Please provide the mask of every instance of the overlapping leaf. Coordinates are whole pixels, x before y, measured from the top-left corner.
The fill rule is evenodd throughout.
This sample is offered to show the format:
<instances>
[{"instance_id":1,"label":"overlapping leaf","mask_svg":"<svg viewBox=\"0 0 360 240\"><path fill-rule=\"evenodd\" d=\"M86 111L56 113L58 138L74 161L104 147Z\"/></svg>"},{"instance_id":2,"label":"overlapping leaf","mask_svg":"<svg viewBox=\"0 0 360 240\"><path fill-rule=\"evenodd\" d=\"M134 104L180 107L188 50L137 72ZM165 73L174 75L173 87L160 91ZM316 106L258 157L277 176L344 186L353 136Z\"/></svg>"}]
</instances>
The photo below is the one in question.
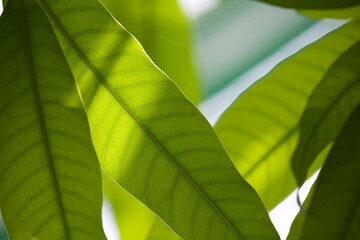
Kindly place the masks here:
<instances>
[{"instance_id":1,"label":"overlapping leaf","mask_svg":"<svg viewBox=\"0 0 360 240\"><path fill-rule=\"evenodd\" d=\"M360 239L359 221L360 217L360 152L360 104L353 113L341 131L335 142L312 190L311 197L306 202L308 206L300 212L293 224L289 235L289 239L324 239L328 240L337 239Z\"/></svg>"},{"instance_id":2,"label":"overlapping leaf","mask_svg":"<svg viewBox=\"0 0 360 240\"><path fill-rule=\"evenodd\" d=\"M200 98L199 90L193 69L191 64L190 47L189 41L190 35L186 20L180 9L176 0L149 1L147 0L134 0L130 1L124 0L100 0L127 30L128 29L140 42L153 61L174 80L187 97L194 103L198 102ZM110 184L105 186L105 193L109 197L108 199L115 210L115 214L124 239L134 239L138 240L143 239L147 234L149 229L153 224L155 217L149 217L152 213L122 190L115 190Z\"/></svg>"},{"instance_id":3,"label":"overlapping leaf","mask_svg":"<svg viewBox=\"0 0 360 240\"><path fill-rule=\"evenodd\" d=\"M168 226L166 226L166 224L159 219L157 217L154 222L151 229L150 230L146 239L147 240L181 240L174 232L170 231L169 230Z\"/></svg>"},{"instance_id":4,"label":"overlapping leaf","mask_svg":"<svg viewBox=\"0 0 360 240\"><path fill-rule=\"evenodd\" d=\"M340 0L333 1L335 0L319 0L315 1L311 0L300 0L302 1L296 0L257 0L278 6L287 8L306 9L331 9L344 8L358 5L360 4L360 0L344 0L338 1Z\"/></svg>"},{"instance_id":5,"label":"overlapping leaf","mask_svg":"<svg viewBox=\"0 0 360 240\"><path fill-rule=\"evenodd\" d=\"M9 1L0 20L0 184L0 203L2 215L11 239L106 239L102 229L101 214L102 197L100 169L91 141L89 128L80 98L70 70L64 58L52 28L45 15L35 1L29 0Z\"/></svg>"},{"instance_id":6,"label":"overlapping leaf","mask_svg":"<svg viewBox=\"0 0 360 240\"><path fill-rule=\"evenodd\" d=\"M355 5L357 6L339 9L316 10L301 10L300 13L311 18L317 19L326 18L327 18L350 19L355 18L360 16L360 5Z\"/></svg>"},{"instance_id":7,"label":"overlapping leaf","mask_svg":"<svg viewBox=\"0 0 360 240\"><path fill-rule=\"evenodd\" d=\"M300 185L305 181L308 169L316 157L323 148L334 140L349 116L360 102L360 69L359 65L360 59L360 43L358 40L353 46L346 51L333 63L322 80L312 93L309 99L299 124L300 132L300 138L292 160L292 167L297 180Z\"/></svg>"},{"instance_id":8,"label":"overlapping leaf","mask_svg":"<svg viewBox=\"0 0 360 240\"><path fill-rule=\"evenodd\" d=\"M107 174L103 174L103 188L107 198L110 202L114 211L120 231L121 239L132 240L159 240L163 239L170 240L178 240L180 239L171 229L143 204L117 185Z\"/></svg>"},{"instance_id":9,"label":"overlapping leaf","mask_svg":"<svg viewBox=\"0 0 360 240\"><path fill-rule=\"evenodd\" d=\"M154 1L144 0L116 0L100 0L127 30L128 29L140 42L153 61L175 82L189 99L194 103L198 103L201 97L201 95L193 68L192 63L190 40L190 31L185 17L182 13L176 0L158 0Z\"/></svg>"},{"instance_id":10,"label":"overlapping leaf","mask_svg":"<svg viewBox=\"0 0 360 240\"><path fill-rule=\"evenodd\" d=\"M132 240L145 240L147 235L153 224L156 218L154 213L153 213L141 203L124 190L117 185L107 174L103 174L103 187L107 200L111 203L114 215L115 215L118 225L120 231L121 239Z\"/></svg>"},{"instance_id":11,"label":"overlapping leaf","mask_svg":"<svg viewBox=\"0 0 360 240\"><path fill-rule=\"evenodd\" d=\"M297 186L291 170L290 159L296 145L298 136L297 125L308 98L313 90L323 77L333 62L345 51L360 39L360 24L357 20L338 29L281 63L266 76L242 94L238 98L226 111L221 117L215 127L216 131L241 174L254 187L269 210L284 198Z\"/></svg>"},{"instance_id":12,"label":"overlapping leaf","mask_svg":"<svg viewBox=\"0 0 360 240\"><path fill-rule=\"evenodd\" d=\"M193 105L185 98L179 90L147 57L137 41L113 19L97 0L38 0L53 24L66 57L80 89L90 124L93 142L102 166L108 174L128 191L147 205L163 219L184 239L246 239L252 238L277 239L278 236L257 194L237 172L209 124Z\"/></svg>"}]
</instances>

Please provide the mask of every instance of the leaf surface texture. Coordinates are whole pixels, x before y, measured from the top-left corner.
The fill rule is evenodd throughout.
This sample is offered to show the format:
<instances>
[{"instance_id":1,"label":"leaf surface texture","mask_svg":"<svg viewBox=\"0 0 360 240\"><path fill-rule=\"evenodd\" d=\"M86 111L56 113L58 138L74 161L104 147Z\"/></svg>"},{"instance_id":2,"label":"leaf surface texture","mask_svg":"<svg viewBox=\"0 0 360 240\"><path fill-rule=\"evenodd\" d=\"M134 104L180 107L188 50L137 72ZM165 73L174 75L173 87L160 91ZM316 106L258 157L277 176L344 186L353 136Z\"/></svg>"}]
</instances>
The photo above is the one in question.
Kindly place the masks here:
<instances>
[{"instance_id":1,"label":"leaf surface texture","mask_svg":"<svg viewBox=\"0 0 360 240\"><path fill-rule=\"evenodd\" d=\"M291 193L297 185L291 169L291 157L298 141L298 121L305 108L308 97L333 63L340 55L360 39L360 24L357 20L330 33L318 41L306 47L284 61L276 67L267 75L252 86L238 97L235 101L223 114L215 125L215 129L239 171L250 184L254 187L269 210Z\"/></svg>"},{"instance_id":2,"label":"leaf surface texture","mask_svg":"<svg viewBox=\"0 0 360 240\"><path fill-rule=\"evenodd\" d=\"M103 179L103 187L106 198L111 204L115 215L122 239L133 240L140 240L162 238L169 240L178 240L179 238L164 222L143 204L122 188L105 173L102 175Z\"/></svg>"},{"instance_id":3,"label":"leaf surface texture","mask_svg":"<svg viewBox=\"0 0 360 240\"><path fill-rule=\"evenodd\" d=\"M288 239L324 239L329 240L342 239L347 240L360 238L360 231L359 227L360 219L360 141L360 104L350 117L342 129L333 146L323 167L320 172L317 180L313 187L311 195L306 201L306 206L297 216L292 226Z\"/></svg>"},{"instance_id":4,"label":"leaf surface texture","mask_svg":"<svg viewBox=\"0 0 360 240\"><path fill-rule=\"evenodd\" d=\"M205 119L191 103L186 99L173 82L150 61L137 41L123 28L117 23L97 0L62 1L38 0L53 24L67 60L81 92L90 125L93 142L103 169L117 182L129 192L144 203L164 220L181 237L187 239L278 239L278 236L258 195L237 172L211 127Z\"/></svg>"},{"instance_id":5,"label":"leaf surface texture","mask_svg":"<svg viewBox=\"0 0 360 240\"><path fill-rule=\"evenodd\" d=\"M146 240L182 240L173 232L172 232L166 224L158 218L156 218L147 236Z\"/></svg>"},{"instance_id":6,"label":"leaf surface texture","mask_svg":"<svg viewBox=\"0 0 360 240\"><path fill-rule=\"evenodd\" d=\"M51 26L42 10L34 0L9 1L0 20L0 67L1 71L0 90L0 201L2 215L11 239L106 239L102 229L101 214L102 197L100 167L91 143L90 132L85 113L72 75Z\"/></svg>"},{"instance_id":7,"label":"leaf surface texture","mask_svg":"<svg viewBox=\"0 0 360 240\"><path fill-rule=\"evenodd\" d=\"M349 116L360 102L360 69L359 65L360 59L360 42L358 41L340 56L332 65L310 96L304 112L299 123L300 133L299 141L292 160L292 166L297 180L300 185L305 181L308 169L311 165L316 157L322 150L326 146L334 140Z\"/></svg>"},{"instance_id":8,"label":"leaf surface texture","mask_svg":"<svg viewBox=\"0 0 360 240\"><path fill-rule=\"evenodd\" d=\"M127 29L138 39L145 50L150 57L179 87L190 100L193 104L198 103L202 96L192 64L190 37L191 32L189 28L187 20L182 13L179 5L176 0L134 0L130 1L124 0L100 0L122 25Z\"/></svg>"}]
</instances>

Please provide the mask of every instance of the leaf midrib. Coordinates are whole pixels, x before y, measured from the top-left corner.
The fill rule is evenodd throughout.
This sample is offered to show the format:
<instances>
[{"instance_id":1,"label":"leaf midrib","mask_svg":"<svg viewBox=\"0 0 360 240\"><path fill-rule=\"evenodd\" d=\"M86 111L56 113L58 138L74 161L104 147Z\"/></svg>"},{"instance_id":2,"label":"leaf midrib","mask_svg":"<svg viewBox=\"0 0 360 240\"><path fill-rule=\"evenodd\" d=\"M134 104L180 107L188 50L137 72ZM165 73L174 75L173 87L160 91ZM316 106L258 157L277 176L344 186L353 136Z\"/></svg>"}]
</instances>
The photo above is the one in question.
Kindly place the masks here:
<instances>
[{"instance_id":1,"label":"leaf midrib","mask_svg":"<svg viewBox=\"0 0 360 240\"><path fill-rule=\"evenodd\" d=\"M28 68L30 82L32 90L35 107L38 120L43 143L47 161L50 173L51 180L55 194L55 198L59 209L61 221L64 229L64 234L66 239L71 239L70 231L69 226L67 222L63 201L61 196L60 187L58 182L55 168L49 141L46 128L46 125L40 98L39 90L37 86L37 78L34 69L33 54L31 50L31 46L27 22L24 3L24 0L19 0L19 9L24 39L25 55Z\"/></svg>"},{"instance_id":2,"label":"leaf midrib","mask_svg":"<svg viewBox=\"0 0 360 240\"><path fill-rule=\"evenodd\" d=\"M120 96L115 93L110 85L105 80L97 69L82 51L75 41L71 37L52 11L48 5L42 0L37 0L40 5L52 20L63 36L67 40L70 45L83 61L86 65L92 72L96 78L108 91L117 101L121 107L123 107L128 114L151 140L151 141L157 145L159 149L163 152L166 157L171 160L176 167L181 173L202 196L209 204L218 214L235 234L241 239L245 239L241 233L236 229L228 218L211 200L207 194L203 191L177 162L163 145L145 125L141 121L137 116L133 114L130 108L124 100Z\"/></svg>"}]
</instances>

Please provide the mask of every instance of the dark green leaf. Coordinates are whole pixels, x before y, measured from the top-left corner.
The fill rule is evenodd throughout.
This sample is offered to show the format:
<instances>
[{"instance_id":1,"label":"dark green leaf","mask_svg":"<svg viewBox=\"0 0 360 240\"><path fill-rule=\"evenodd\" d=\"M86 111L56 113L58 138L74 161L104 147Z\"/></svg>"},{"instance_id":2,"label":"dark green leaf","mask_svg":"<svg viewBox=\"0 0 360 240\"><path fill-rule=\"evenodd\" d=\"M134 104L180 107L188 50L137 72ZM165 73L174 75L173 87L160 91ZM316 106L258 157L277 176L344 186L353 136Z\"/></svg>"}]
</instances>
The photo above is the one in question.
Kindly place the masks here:
<instances>
[{"instance_id":1,"label":"dark green leaf","mask_svg":"<svg viewBox=\"0 0 360 240\"><path fill-rule=\"evenodd\" d=\"M345 51L360 39L360 21L355 21L329 34L315 43L305 48L279 65L266 76L242 94L238 98L226 111L221 117L215 127L216 131L241 174L254 187L269 210L295 189L296 183L291 170L291 158L298 139L298 121L305 107L306 102L312 91L321 80L332 63Z\"/></svg>"},{"instance_id":2,"label":"dark green leaf","mask_svg":"<svg viewBox=\"0 0 360 240\"><path fill-rule=\"evenodd\" d=\"M313 186L312 193L307 199L305 208L301 210L293 224L289 235L289 239L320 239L332 240L341 239L345 240L356 239L360 239L360 230L359 226L360 222L360 155L360 104L348 120L338 136L318 177L316 184Z\"/></svg>"},{"instance_id":3,"label":"dark green leaf","mask_svg":"<svg viewBox=\"0 0 360 240\"><path fill-rule=\"evenodd\" d=\"M4 9L7 4L8 0L2 0L3 8Z\"/></svg>"},{"instance_id":4,"label":"dark green leaf","mask_svg":"<svg viewBox=\"0 0 360 240\"><path fill-rule=\"evenodd\" d=\"M346 120L351 114L360 101L360 42L358 41L354 45L342 54L331 66L324 77L309 98L306 108L302 116L299 124L300 132L300 138L292 160L292 167L299 185L305 181L308 169L316 157L322 150L327 145L333 141L342 127Z\"/></svg>"},{"instance_id":5,"label":"dark green leaf","mask_svg":"<svg viewBox=\"0 0 360 240\"><path fill-rule=\"evenodd\" d=\"M360 4L360 0L315 0L317 1L311 0L257 0L260 1L265 2L274 5L287 8L302 9L331 9L344 8L358 5Z\"/></svg>"},{"instance_id":6,"label":"dark green leaf","mask_svg":"<svg viewBox=\"0 0 360 240\"><path fill-rule=\"evenodd\" d=\"M355 18L360 16L360 7L358 4L357 6L346 8L340 9L320 10L301 10L300 13L311 18L317 19L322 18L329 18L348 19Z\"/></svg>"},{"instance_id":7,"label":"dark green leaf","mask_svg":"<svg viewBox=\"0 0 360 240\"><path fill-rule=\"evenodd\" d=\"M127 30L128 29L140 42L153 61L175 82L189 99L194 103L198 103L201 97L200 91L193 68L192 63L189 28L186 19L182 13L176 0L130 0L100 0Z\"/></svg>"},{"instance_id":8,"label":"dark green leaf","mask_svg":"<svg viewBox=\"0 0 360 240\"><path fill-rule=\"evenodd\" d=\"M106 239L102 229L101 214L102 198L100 168L91 141L88 123L75 83L50 24L38 4L31 0L9 1L0 21L0 185L0 203L2 215L11 239Z\"/></svg>"},{"instance_id":9,"label":"dark green leaf","mask_svg":"<svg viewBox=\"0 0 360 240\"><path fill-rule=\"evenodd\" d=\"M251 238L278 239L277 234L261 201L256 193L238 173L227 155L213 130L207 121L170 80L150 61L137 41L113 19L97 0L64 0L60 1L46 0L38 0L52 22L66 57L80 89L90 124L93 142L103 169L117 182L161 217L180 236L186 239L220 239L225 237L229 239L247 239Z\"/></svg>"}]
</instances>

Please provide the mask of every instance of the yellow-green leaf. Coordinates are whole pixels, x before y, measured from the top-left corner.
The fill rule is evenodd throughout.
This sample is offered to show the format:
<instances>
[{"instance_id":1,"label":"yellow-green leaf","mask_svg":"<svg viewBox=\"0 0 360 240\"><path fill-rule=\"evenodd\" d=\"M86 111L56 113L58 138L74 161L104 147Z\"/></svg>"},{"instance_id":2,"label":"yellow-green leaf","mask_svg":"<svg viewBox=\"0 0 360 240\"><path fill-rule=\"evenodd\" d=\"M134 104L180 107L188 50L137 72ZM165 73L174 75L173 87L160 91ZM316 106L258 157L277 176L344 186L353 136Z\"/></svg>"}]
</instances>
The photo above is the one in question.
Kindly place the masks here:
<instances>
[{"instance_id":1,"label":"yellow-green leaf","mask_svg":"<svg viewBox=\"0 0 360 240\"><path fill-rule=\"evenodd\" d=\"M322 150L326 146L334 140L349 116L360 102L360 41L357 41L355 44L342 54L339 57L328 70L326 74L309 97L306 107L299 124L300 134L299 142L292 158L292 167L299 185L305 181L308 170L316 157Z\"/></svg>"},{"instance_id":2,"label":"yellow-green leaf","mask_svg":"<svg viewBox=\"0 0 360 240\"><path fill-rule=\"evenodd\" d=\"M323 77L333 62L345 51L360 39L360 21L354 21L326 35L318 41L306 47L280 64L267 75L252 86L242 94L238 98L225 112L216 124L215 129L238 169L247 181L254 187L269 210L271 209L295 189L296 183L291 170L291 156L297 143L298 135L297 125L301 115L305 108L308 97Z\"/></svg>"},{"instance_id":3,"label":"yellow-green leaf","mask_svg":"<svg viewBox=\"0 0 360 240\"><path fill-rule=\"evenodd\" d=\"M106 199L110 202L116 218L118 226L120 231L121 239L130 240L145 240L156 218L155 214L150 211L147 207L132 196L127 192L121 188L120 188L106 173L102 174L103 178L103 188L105 193Z\"/></svg>"},{"instance_id":4,"label":"yellow-green leaf","mask_svg":"<svg viewBox=\"0 0 360 240\"><path fill-rule=\"evenodd\" d=\"M132 240L144 240L149 238L152 239L157 238L161 236L166 239L170 240L172 239L177 240L178 238L176 234L151 211L142 203L140 202L119 186L105 173L103 175L103 188L105 193L106 199L110 202L120 230L121 239Z\"/></svg>"},{"instance_id":5,"label":"yellow-green leaf","mask_svg":"<svg viewBox=\"0 0 360 240\"><path fill-rule=\"evenodd\" d=\"M178 240L179 238L172 230L141 202L136 199L123 189L116 184L105 172L103 175L103 186L106 198L111 204L120 230L121 239L132 240L140 240L162 238L169 240L173 239Z\"/></svg>"},{"instance_id":6,"label":"yellow-green leaf","mask_svg":"<svg viewBox=\"0 0 360 240\"><path fill-rule=\"evenodd\" d=\"M100 168L91 141L89 128L84 110L72 75L51 26L42 10L34 0L13 0L8 3L4 12L0 19L0 184L0 204L2 214L10 239L105 239L102 227L101 214L102 198Z\"/></svg>"},{"instance_id":7,"label":"yellow-green leaf","mask_svg":"<svg viewBox=\"0 0 360 240\"><path fill-rule=\"evenodd\" d=\"M151 228L146 239L147 240L182 240L173 232L172 232L166 224L158 218L156 218Z\"/></svg>"},{"instance_id":8,"label":"yellow-green leaf","mask_svg":"<svg viewBox=\"0 0 360 240\"><path fill-rule=\"evenodd\" d=\"M176 0L130 0L100 0L104 4L120 23L134 35L140 42L153 61L175 82L189 99L194 103L198 103L201 98L201 94L192 64L191 48L190 43L190 31L187 21L180 8Z\"/></svg>"},{"instance_id":9,"label":"yellow-green leaf","mask_svg":"<svg viewBox=\"0 0 360 240\"><path fill-rule=\"evenodd\" d=\"M176 86L148 58L139 44L122 26L117 23L97 0L38 0L52 22L70 67L80 89L89 120L93 142L103 169L117 182L156 213L181 237L187 239L248 239L252 238L271 239L279 239L277 234L261 201L256 193L246 181L239 175L210 125L194 106L187 100Z\"/></svg>"}]
</instances>

